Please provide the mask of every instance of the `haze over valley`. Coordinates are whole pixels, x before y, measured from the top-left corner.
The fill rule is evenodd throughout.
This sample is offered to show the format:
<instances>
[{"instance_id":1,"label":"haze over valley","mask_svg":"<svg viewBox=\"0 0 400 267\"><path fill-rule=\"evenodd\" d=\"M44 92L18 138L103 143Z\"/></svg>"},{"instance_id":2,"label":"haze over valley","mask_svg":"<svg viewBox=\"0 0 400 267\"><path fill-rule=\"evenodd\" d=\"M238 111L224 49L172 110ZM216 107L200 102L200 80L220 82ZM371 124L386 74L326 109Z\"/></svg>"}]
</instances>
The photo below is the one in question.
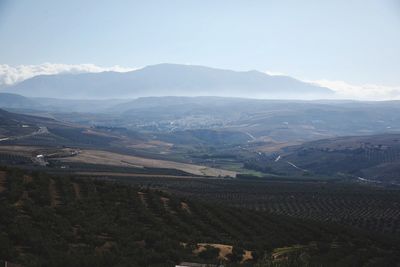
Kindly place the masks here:
<instances>
[{"instance_id":1,"label":"haze over valley","mask_svg":"<svg viewBox=\"0 0 400 267\"><path fill-rule=\"evenodd\" d=\"M372 1L194 1L186 0L152 1L11 1L0 2L0 265L11 267L81 266L188 267L400 267L400 46L399 4L394 0Z\"/></svg>"}]
</instances>

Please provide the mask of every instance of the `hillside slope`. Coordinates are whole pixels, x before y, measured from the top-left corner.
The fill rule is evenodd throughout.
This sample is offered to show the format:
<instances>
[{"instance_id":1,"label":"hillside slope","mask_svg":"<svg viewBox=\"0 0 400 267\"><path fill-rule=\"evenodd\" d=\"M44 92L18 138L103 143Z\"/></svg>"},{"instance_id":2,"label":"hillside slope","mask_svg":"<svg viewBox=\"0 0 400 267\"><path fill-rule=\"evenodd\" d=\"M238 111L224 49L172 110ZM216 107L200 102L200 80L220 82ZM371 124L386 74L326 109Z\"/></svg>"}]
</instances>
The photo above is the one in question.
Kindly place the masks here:
<instances>
[{"instance_id":1,"label":"hillside slope","mask_svg":"<svg viewBox=\"0 0 400 267\"><path fill-rule=\"evenodd\" d=\"M32 99L17 94L5 93L0 93L0 108L6 108L27 109L37 109L41 108L41 105Z\"/></svg>"},{"instance_id":2,"label":"hillside slope","mask_svg":"<svg viewBox=\"0 0 400 267\"><path fill-rule=\"evenodd\" d=\"M4 170L0 170L0 247L0 258L27 266L173 266L181 261L216 262L217 255L213 256L194 253L198 243L234 245L239 252L243 248L253 252L248 267L265 252L279 252L275 248L286 247L289 251L300 247L293 245L302 244L302 252L310 256L309 263L325 266L329 264L337 264L341 266L363 266L372 261L380 261L390 265L396 263L395 244L384 245L344 228L329 226L257 212L208 204L175 197L161 192L113 183L90 180L74 180L50 176L43 173L28 173L17 170ZM241 253L236 252L227 261L239 263L242 259Z\"/></svg>"},{"instance_id":3,"label":"hillside slope","mask_svg":"<svg viewBox=\"0 0 400 267\"><path fill-rule=\"evenodd\" d=\"M400 134L380 134L382 135L363 136L341 137L316 141L305 143L299 146L289 147L280 152L279 157L275 155L266 160L266 164L274 171L291 173L296 172L309 172L318 174L335 175L345 174L350 175L360 180L400 184L399 170L400 162Z\"/></svg>"}]
</instances>

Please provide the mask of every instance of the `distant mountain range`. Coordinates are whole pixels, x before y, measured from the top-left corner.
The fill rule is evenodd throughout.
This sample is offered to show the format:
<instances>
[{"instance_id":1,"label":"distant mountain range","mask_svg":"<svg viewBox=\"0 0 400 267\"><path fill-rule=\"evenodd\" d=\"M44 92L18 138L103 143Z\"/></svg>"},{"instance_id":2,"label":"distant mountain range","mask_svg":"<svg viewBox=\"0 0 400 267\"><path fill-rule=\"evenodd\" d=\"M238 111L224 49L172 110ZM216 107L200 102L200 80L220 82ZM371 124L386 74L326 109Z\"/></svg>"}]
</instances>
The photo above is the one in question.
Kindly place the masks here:
<instances>
[{"instance_id":1,"label":"distant mountain range","mask_svg":"<svg viewBox=\"0 0 400 267\"><path fill-rule=\"evenodd\" d=\"M62 98L75 99L98 99L121 98L132 98L150 96L226 96L247 97L311 99L326 98L333 94L332 90L312 84L300 81L287 76L273 76L257 71L240 72L199 66L171 64L160 64L125 73L112 72L73 74L42 75L31 78L17 84L2 89L2 91L32 97Z\"/></svg>"}]
</instances>

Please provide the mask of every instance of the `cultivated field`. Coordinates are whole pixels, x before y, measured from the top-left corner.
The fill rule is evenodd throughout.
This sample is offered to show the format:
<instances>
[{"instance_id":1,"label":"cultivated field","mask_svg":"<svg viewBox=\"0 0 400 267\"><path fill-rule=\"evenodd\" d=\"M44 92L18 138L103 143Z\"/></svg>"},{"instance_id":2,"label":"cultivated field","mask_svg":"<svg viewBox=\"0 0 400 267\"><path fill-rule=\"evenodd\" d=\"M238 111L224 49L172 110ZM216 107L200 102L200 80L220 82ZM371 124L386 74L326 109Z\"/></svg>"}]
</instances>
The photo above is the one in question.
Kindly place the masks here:
<instances>
[{"instance_id":1,"label":"cultivated field","mask_svg":"<svg viewBox=\"0 0 400 267\"><path fill-rule=\"evenodd\" d=\"M366 230L372 233L377 233L400 237L400 189L387 189L358 184L326 182L283 181L253 180L247 181L243 179L185 179L137 178L131 177L129 178L118 178L132 183L147 184L156 188L167 191L190 198L194 198L242 208L299 218L345 225Z\"/></svg>"},{"instance_id":2,"label":"cultivated field","mask_svg":"<svg viewBox=\"0 0 400 267\"><path fill-rule=\"evenodd\" d=\"M72 157L60 158L59 160L63 162L79 162L93 164L98 164L123 167L142 167L155 168L176 169L195 175L221 177L227 176L232 177L236 177L236 172L226 170L191 164L170 161L153 159L114 153L105 151L95 150L81 150L79 154Z\"/></svg>"},{"instance_id":3,"label":"cultivated field","mask_svg":"<svg viewBox=\"0 0 400 267\"><path fill-rule=\"evenodd\" d=\"M226 266L252 266L263 258L273 262L275 257L280 261L291 258L291 262L297 260L296 251L301 252L302 258L306 258L308 266L371 266L366 264L379 260L380 265L373 266L395 266L399 262L398 249L398 241L373 239L352 229L282 216L260 211L222 206L214 201L210 203L179 197L157 190L114 182L53 176L42 172L28 172L16 169L0 169L3 187L0 197L0 217L2 254L4 258L24 266L120 266L173 266L183 261L206 263L221 263ZM198 181L205 185L210 181L223 179L180 179L182 184ZM297 264L274 266L303 266Z\"/></svg>"}]
</instances>

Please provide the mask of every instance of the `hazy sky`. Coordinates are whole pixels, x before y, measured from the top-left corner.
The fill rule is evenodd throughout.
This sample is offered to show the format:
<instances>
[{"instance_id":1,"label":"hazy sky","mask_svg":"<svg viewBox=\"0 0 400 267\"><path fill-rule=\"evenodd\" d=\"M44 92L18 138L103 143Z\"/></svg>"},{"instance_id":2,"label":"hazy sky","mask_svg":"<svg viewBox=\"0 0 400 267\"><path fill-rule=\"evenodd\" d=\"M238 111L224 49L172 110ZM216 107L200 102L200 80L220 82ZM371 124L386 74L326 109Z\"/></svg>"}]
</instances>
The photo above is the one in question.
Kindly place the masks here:
<instances>
[{"instance_id":1,"label":"hazy sky","mask_svg":"<svg viewBox=\"0 0 400 267\"><path fill-rule=\"evenodd\" d=\"M69 64L89 63L104 66L138 67L165 62L195 64L239 70L255 69L279 72L307 80L340 80L357 84L365 83L392 86L400 86L400 0L353 1L349 0L316 1L220 0L158 0L127 1L75 0L0 0L0 63L14 66L24 64L40 64L45 62Z\"/></svg>"}]
</instances>

